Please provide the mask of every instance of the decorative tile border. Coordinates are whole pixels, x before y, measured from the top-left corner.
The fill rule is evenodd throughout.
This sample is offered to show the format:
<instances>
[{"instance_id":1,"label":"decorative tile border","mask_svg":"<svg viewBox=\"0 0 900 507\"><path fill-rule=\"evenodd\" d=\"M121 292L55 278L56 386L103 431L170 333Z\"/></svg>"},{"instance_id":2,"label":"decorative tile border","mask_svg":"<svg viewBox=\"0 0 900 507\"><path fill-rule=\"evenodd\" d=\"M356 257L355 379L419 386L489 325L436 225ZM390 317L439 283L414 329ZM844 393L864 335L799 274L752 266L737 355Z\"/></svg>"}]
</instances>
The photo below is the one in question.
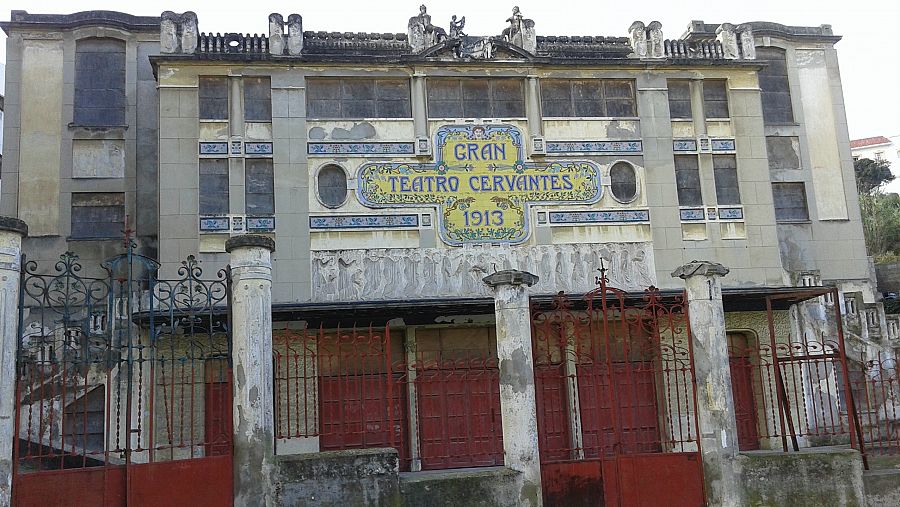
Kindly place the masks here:
<instances>
[{"instance_id":1,"label":"decorative tile border","mask_svg":"<svg viewBox=\"0 0 900 507\"><path fill-rule=\"evenodd\" d=\"M357 142L349 143L328 143L308 142L308 155L415 155L414 143L410 142L386 143L361 143Z\"/></svg>"},{"instance_id":2,"label":"decorative tile border","mask_svg":"<svg viewBox=\"0 0 900 507\"><path fill-rule=\"evenodd\" d=\"M697 152L697 141L694 139L677 139L673 141L673 150L676 152Z\"/></svg>"},{"instance_id":3,"label":"decorative tile border","mask_svg":"<svg viewBox=\"0 0 900 507\"><path fill-rule=\"evenodd\" d=\"M240 141L231 141L230 144L230 155L241 155L242 153L242 142Z\"/></svg>"},{"instance_id":4,"label":"decorative tile border","mask_svg":"<svg viewBox=\"0 0 900 507\"><path fill-rule=\"evenodd\" d=\"M546 152L549 153L642 153L642 141L638 140L630 141L546 141Z\"/></svg>"},{"instance_id":5,"label":"decorative tile border","mask_svg":"<svg viewBox=\"0 0 900 507\"><path fill-rule=\"evenodd\" d=\"M419 214L398 214L396 215L342 215L320 216L309 216L310 229L324 229L395 228L414 228L419 226Z\"/></svg>"},{"instance_id":6,"label":"decorative tile border","mask_svg":"<svg viewBox=\"0 0 900 507\"><path fill-rule=\"evenodd\" d=\"M718 215L719 219L724 220L741 220L744 218L743 213L743 209L738 207L733 208L718 208Z\"/></svg>"},{"instance_id":7,"label":"decorative tile border","mask_svg":"<svg viewBox=\"0 0 900 507\"><path fill-rule=\"evenodd\" d=\"M230 228L230 221L228 217L201 217L199 223L200 232L228 232Z\"/></svg>"},{"instance_id":8,"label":"decorative tile border","mask_svg":"<svg viewBox=\"0 0 900 507\"><path fill-rule=\"evenodd\" d=\"M692 208L688 209L679 209L680 221L701 221L705 220L705 210L702 208Z\"/></svg>"},{"instance_id":9,"label":"decorative tile border","mask_svg":"<svg viewBox=\"0 0 900 507\"><path fill-rule=\"evenodd\" d=\"M199 155L228 155L228 143L224 142L199 142Z\"/></svg>"},{"instance_id":10,"label":"decorative tile border","mask_svg":"<svg viewBox=\"0 0 900 507\"><path fill-rule=\"evenodd\" d=\"M734 139L712 139L711 141L712 151L735 151L736 147Z\"/></svg>"},{"instance_id":11,"label":"decorative tile border","mask_svg":"<svg viewBox=\"0 0 900 507\"><path fill-rule=\"evenodd\" d=\"M275 231L275 217L247 217L246 222L248 231Z\"/></svg>"},{"instance_id":12,"label":"decorative tile border","mask_svg":"<svg viewBox=\"0 0 900 507\"><path fill-rule=\"evenodd\" d=\"M575 211L553 211L549 212L549 224L577 224L646 222L650 220L649 210L645 209L639 210Z\"/></svg>"},{"instance_id":13,"label":"decorative tile border","mask_svg":"<svg viewBox=\"0 0 900 507\"><path fill-rule=\"evenodd\" d=\"M246 155L273 155L273 143L269 142L256 142L252 143L246 142L244 144L244 151Z\"/></svg>"}]
</instances>

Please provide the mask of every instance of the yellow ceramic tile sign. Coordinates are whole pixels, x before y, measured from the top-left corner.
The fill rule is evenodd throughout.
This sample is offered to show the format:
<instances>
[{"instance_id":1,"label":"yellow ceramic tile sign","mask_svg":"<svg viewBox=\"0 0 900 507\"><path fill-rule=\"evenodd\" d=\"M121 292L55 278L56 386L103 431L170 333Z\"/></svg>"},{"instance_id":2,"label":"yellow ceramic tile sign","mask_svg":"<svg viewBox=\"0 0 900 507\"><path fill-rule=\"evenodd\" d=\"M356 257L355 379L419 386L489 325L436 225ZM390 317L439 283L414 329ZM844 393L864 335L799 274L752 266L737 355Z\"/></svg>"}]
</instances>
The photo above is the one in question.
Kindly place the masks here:
<instances>
[{"instance_id":1,"label":"yellow ceramic tile sign","mask_svg":"<svg viewBox=\"0 0 900 507\"><path fill-rule=\"evenodd\" d=\"M360 202L369 207L389 207L398 206L417 207L438 206L437 226L443 240L450 245L477 243L519 243L526 240L530 232L528 207L532 204L589 204L597 201L601 194L599 166L589 161L558 161L539 163L524 161L521 131L510 125L493 124L489 125L446 125L439 128L435 136L436 164L398 163L366 163L359 169L357 191Z\"/></svg>"}]
</instances>

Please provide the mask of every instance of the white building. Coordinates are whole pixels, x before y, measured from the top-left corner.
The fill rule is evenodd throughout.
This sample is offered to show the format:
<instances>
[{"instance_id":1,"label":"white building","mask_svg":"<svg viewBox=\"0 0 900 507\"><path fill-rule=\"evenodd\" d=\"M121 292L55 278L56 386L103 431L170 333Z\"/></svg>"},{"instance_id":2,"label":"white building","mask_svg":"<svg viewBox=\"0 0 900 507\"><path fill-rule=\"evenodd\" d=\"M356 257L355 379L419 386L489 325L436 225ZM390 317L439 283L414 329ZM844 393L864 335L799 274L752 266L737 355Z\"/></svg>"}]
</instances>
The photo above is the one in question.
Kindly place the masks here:
<instances>
[{"instance_id":1,"label":"white building","mask_svg":"<svg viewBox=\"0 0 900 507\"><path fill-rule=\"evenodd\" d=\"M883 160L889 163L895 179L884 187L884 192L900 193L900 135L892 136L878 136L854 140L851 140L851 152L854 160L861 158L867 158L873 160Z\"/></svg>"}]
</instances>

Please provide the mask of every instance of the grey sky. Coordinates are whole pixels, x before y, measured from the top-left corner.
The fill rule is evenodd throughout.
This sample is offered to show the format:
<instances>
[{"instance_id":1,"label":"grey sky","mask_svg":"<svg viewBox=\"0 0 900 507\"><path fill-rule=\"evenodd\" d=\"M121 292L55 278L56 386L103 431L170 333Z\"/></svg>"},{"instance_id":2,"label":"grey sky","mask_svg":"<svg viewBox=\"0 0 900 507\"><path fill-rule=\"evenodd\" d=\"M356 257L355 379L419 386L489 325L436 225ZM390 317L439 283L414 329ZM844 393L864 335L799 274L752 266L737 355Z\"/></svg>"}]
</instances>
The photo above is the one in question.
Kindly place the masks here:
<instances>
[{"instance_id":1,"label":"grey sky","mask_svg":"<svg viewBox=\"0 0 900 507\"><path fill-rule=\"evenodd\" d=\"M534 19L538 35L594 35L625 36L630 22L660 20L666 38L679 37L693 18L709 23L757 21L762 20L787 24L813 26L832 24L835 33L845 38L837 45L840 63L851 138L900 134L900 33L900 2L896 0L755 0L743 2L707 2L660 0L630 1L513 0L506 2L475 0L457 0L451 3L424 0L435 25L448 26L451 15L466 16L466 32L473 35L499 34L514 5L519 5L524 16ZM68 13L86 10L117 10L139 15L157 15L164 10L193 10L198 14L200 31L266 33L269 12L291 13L296 11L303 16L305 31L405 32L407 19L415 14L421 1L345 0L310 2L271 0L264 2L196 0L187 2L131 2L119 0L1 0L0 17L8 19L10 9L20 9L35 13ZM0 48L0 60L5 61L4 43Z\"/></svg>"}]
</instances>

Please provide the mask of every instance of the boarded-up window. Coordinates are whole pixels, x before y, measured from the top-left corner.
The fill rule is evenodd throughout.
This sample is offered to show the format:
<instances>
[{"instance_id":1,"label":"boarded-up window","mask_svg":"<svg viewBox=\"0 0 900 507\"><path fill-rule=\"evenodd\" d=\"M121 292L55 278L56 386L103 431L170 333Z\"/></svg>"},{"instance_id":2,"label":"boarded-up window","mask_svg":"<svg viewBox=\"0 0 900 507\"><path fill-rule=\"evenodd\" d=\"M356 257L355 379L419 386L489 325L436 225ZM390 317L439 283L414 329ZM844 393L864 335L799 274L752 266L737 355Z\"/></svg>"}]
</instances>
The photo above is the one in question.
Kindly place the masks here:
<instances>
[{"instance_id":1,"label":"boarded-up window","mask_svg":"<svg viewBox=\"0 0 900 507\"><path fill-rule=\"evenodd\" d=\"M271 85L269 77L246 77L243 79L244 91L244 111L245 121L250 122L270 122L272 117L271 98Z\"/></svg>"},{"instance_id":2,"label":"boarded-up window","mask_svg":"<svg viewBox=\"0 0 900 507\"><path fill-rule=\"evenodd\" d=\"M204 215L224 215L229 213L229 188L228 165L227 159L201 159L199 169L199 214Z\"/></svg>"},{"instance_id":3,"label":"boarded-up window","mask_svg":"<svg viewBox=\"0 0 900 507\"><path fill-rule=\"evenodd\" d=\"M775 136L770 136L766 138L767 155L770 169L780 170L781 169L800 169L799 137Z\"/></svg>"},{"instance_id":4,"label":"boarded-up window","mask_svg":"<svg viewBox=\"0 0 900 507\"><path fill-rule=\"evenodd\" d=\"M411 118L411 112L409 79L373 79L352 78L348 79L307 79L307 117L314 118Z\"/></svg>"},{"instance_id":5,"label":"boarded-up window","mask_svg":"<svg viewBox=\"0 0 900 507\"><path fill-rule=\"evenodd\" d=\"M781 222L808 221L809 217L805 187L803 182L781 182L772 184L773 198L776 221Z\"/></svg>"},{"instance_id":6,"label":"boarded-up window","mask_svg":"<svg viewBox=\"0 0 900 507\"><path fill-rule=\"evenodd\" d=\"M789 84L786 64L785 51L779 48L771 47L762 47L757 49L757 60L768 64L758 72L759 81L763 111L764 124L790 124L794 122Z\"/></svg>"},{"instance_id":7,"label":"boarded-up window","mask_svg":"<svg viewBox=\"0 0 900 507\"><path fill-rule=\"evenodd\" d=\"M273 216L275 211L274 196L274 180L273 163L271 159L247 159L245 167L245 202L247 215L254 216Z\"/></svg>"},{"instance_id":8,"label":"boarded-up window","mask_svg":"<svg viewBox=\"0 0 900 507\"><path fill-rule=\"evenodd\" d=\"M686 80L668 80L668 99L669 103L670 117L674 119L690 119L692 116L690 82Z\"/></svg>"},{"instance_id":9,"label":"boarded-up window","mask_svg":"<svg viewBox=\"0 0 900 507\"><path fill-rule=\"evenodd\" d=\"M714 176L716 189L717 203L720 205L728 205L741 204L736 163L736 158L732 155L713 155Z\"/></svg>"},{"instance_id":10,"label":"boarded-up window","mask_svg":"<svg viewBox=\"0 0 900 507\"><path fill-rule=\"evenodd\" d=\"M705 116L707 119L728 118L729 114L726 80L703 80L703 92Z\"/></svg>"},{"instance_id":11,"label":"boarded-up window","mask_svg":"<svg viewBox=\"0 0 900 507\"><path fill-rule=\"evenodd\" d=\"M124 193L71 193L71 237L78 239L106 239L123 237L125 217L125 198Z\"/></svg>"},{"instance_id":12,"label":"boarded-up window","mask_svg":"<svg viewBox=\"0 0 900 507\"><path fill-rule=\"evenodd\" d=\"M432 118L519 118L525 116L523 81L518 79L447 79L437 78L428 80L427 86L428 116Z\"/></svg>"},{"instance_id":13,"label":"boarded-up window","mask_svg":"<svg viewBox=\"0 0 900 507\"><path fill-rule=\"evenodd\" d=\"M632 117L636 116L635 98L633 81L627 80L602 80L598 79L580 80L556 80L548 79L541 82L541 96L543 115L547 117Z\"/></svg>"},{"instance_id":14,"label":"boarded-up window","mask_svg":"<svg viewBox=\"0 0 900 507\"><path fill-rule=\"evenodd\" d=\"M637 182L635 169L632 165L626 162L617 162L610 168L611 191L615 199L621 202L626 203L631 201L636 197L637 189Z\"/></svg>"},{"instance_id":15,"label":"boarded-up window","mask_svg":"<svg viewBox=\"0 0 900 507\"><path fill-rule=\"evenodd\" d=\"M75 125L86 126L125 126L125 42L118 39L90 38L76 41L75 66L74 105L73 121Z\"/></svg>"},{"instance_id":16,"label":"boarded-up window","mask_svg":"<svg viewBox=\"0 0 900 507\"><path fill-rule=\"evenodd\" d=\"M224 77L199 77L199 109L200 119L217 120L227 120L229 107L228 104L228 78Z\"/></svg>"},{"instance_id":17,"label":"boarded-up window","mask_svg":"<svg viewBox=\"0 0 900 507\"><path fill-rule=\"evenodd\" d=\"M700 181L698 160L696 156L692 155L679 155L675 157L675 166L678 201L680 206L701 206L703 203Z\"/></svg>"},{"instance_id":18,"label":"boarded-up window","mask_svg":"<svg viewBox=\"0 0 900 507\"><path fill-rule=\"evenodd\" d=\"M337 165L329 164L320 169L317 178L317 189L319 198L323 205L332 208L340 207L345 201L347 196L347 178L343 169Z\"/></svg>"}]
</instances>

